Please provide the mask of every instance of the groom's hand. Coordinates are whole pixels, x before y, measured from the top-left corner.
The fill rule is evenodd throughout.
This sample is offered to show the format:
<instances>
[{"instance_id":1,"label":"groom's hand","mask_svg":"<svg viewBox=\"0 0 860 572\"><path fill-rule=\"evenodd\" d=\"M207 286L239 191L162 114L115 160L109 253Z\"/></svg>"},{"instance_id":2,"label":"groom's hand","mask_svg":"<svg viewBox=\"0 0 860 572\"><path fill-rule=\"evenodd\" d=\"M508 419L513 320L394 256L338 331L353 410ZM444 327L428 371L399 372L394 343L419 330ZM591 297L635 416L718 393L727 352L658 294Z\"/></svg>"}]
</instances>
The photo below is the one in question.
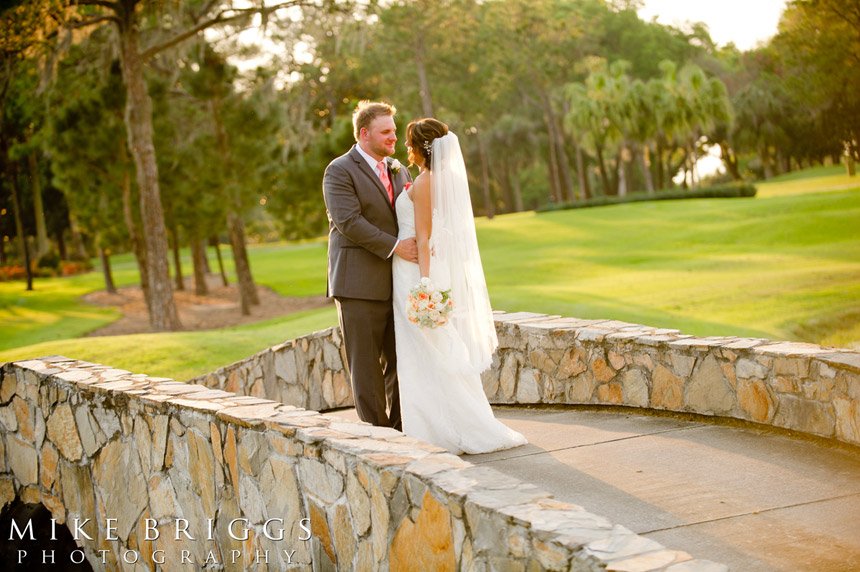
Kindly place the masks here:
<instances>
[{"instance_id":1,"label":"groom's hand","mask_svg":"<svg viewBox=\"0 0 860 572\"><path fill-rule=\"evenodd\" d=\"M418 255L416 239L413 237L401 240L395 248L395 254L410 262L417 263L418 261Z\"/></svg>"}]
</instances>

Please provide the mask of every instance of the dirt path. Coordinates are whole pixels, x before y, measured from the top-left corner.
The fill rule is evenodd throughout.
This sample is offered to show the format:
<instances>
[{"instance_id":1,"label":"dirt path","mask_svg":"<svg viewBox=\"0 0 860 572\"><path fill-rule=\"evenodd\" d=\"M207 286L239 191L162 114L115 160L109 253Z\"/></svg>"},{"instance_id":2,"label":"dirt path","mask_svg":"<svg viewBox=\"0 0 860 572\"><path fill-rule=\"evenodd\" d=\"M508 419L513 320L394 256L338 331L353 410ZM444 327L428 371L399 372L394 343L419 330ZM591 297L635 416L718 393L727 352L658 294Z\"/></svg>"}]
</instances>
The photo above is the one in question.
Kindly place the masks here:
<instances>
[{"instance_id":1,"label":"dirt path","mask_svg":"<svg viewBox=\"0 0 860 572\"><path fill-rule=\"evenodd\" d=\"M238 289L235 284L224 287L219 276L211 276L206 279L209 290L208 296L195 296L192 279L186 280L184 291L175 291L174 295L183 331L214 329L256 322L305 310L327 306L333 302L323 296L297 298L283 297L266 287L258 286L260 305L252 307L250 316L241 316ZM148 315L140 286L120 288L116 294L99 291L83 296L86 302L96 305L117 307L124 316L118 320L87 335L92 336L120 335L151 332Z\"/></svg>"}]
</instances>

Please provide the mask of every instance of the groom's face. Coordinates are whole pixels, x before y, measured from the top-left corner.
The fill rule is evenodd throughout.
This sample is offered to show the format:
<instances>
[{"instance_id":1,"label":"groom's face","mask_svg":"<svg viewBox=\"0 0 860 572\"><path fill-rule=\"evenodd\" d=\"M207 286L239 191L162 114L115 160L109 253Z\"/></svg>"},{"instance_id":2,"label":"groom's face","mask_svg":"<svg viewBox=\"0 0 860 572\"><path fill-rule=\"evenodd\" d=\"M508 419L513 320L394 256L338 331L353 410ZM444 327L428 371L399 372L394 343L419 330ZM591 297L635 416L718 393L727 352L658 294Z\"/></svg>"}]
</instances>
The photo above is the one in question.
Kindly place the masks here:
<instances>
[{"instance_id":1,"label":"groom's face","mask_svg":"<svg viewBox=\"0 0 860 572\"><path fill-rule=\"evenodd\" d=\"M382 158L393 155L395 150L395 144L397 140L396 131L396 126L393 117L389 115L383 115L375 118L366 129L362 129L363 146L367 152L376 157Z\"/></svg>"}]
</instances>

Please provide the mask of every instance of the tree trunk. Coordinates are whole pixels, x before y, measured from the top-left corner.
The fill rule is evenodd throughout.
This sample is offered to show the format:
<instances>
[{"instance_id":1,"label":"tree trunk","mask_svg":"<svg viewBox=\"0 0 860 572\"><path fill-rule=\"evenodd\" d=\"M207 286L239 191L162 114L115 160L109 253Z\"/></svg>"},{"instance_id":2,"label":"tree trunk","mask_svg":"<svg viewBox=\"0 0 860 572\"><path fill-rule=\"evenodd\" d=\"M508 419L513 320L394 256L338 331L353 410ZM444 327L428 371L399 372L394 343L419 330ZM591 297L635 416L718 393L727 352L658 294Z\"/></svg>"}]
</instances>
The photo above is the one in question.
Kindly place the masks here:
<instances>
[{"instance_id":1,"label":"tree trunk","mask_svg":"<svg viewBox=\"0 0 860 572\"><path fill-rule=\"evenodd\" d=\"M562 188L560 174L559 159L557 153L557 147L555 141L554 128L544 105L544 119L547 131L547 138L549 154L549 160L548 164L551 195L551 202L557 204L564 202L564 198Z\"/></svg>"},{"instance_id":2,"label":"tree trunk","mask_svg":"<svg viewBox=\"0 0 860 572\"><path fill-rule=\"evenodd\" d=\"M646 185L646 190L649 195L653 195L655 191L651 169L650 146L646 144L642 146L641 161L642 174Z\"/></svg>"},{"instance_id":3,"label":"tree trunk","mask_svg":"<svg viewBox=\"0 0 860 572\"><path fill-rule=\"evenodd\" d=\"M764 174L765 179L769 179L773 178L774 174L772 166L771 161L770 153L766 146L761 148L760 152L760 156L762 163Z\"/></svg>"},{"instance_id":4,"label":"tree trunk","mask_svg":"<svg viewBox=\"0 0 860 572\"><path fill-rule=\"evenodd\" d=\"M559 187L560 194L562 202L571 202L574 197L572 176L570 170L563 133L551 101L549 95L545 94L544 99L545 110L547 118L551 142L555 146L558 165Z\"/></svg>"},{"instance_id":5,"label":"tree trunk","mask_svg":"<svg viewBox=\"0 0 860 572\"><path fill-rule=\"evenodd\" d=\"M737 158L733 151L727 142L721 142L720 145L721 153L721 157L725 166L734 180L737 181L741 180Z\"/></svg>"},{"instance_id":6,"label":"tree trunk","mask_svg":"<svg viewBox=\"0 0 860 572\"><path fill-rule=\"evenodd\" d=\"M500 188L504 207L502 212L507 213L514 212L514 199L511 181L512 175L512 165L508 161L506 166L504 163L494 170L497 175L496 179Z\"/></svg>"},{"instance_id":7,"label":"tree trunk","mask_svg":"<svg viewBox=\"0 0 860 572\"><path fill-rule=\"evenodd\" d=\"M61 230L57 230L55 237L57 244L58 248L58 252L60 259L64 261L68 259L64 237L64 229L59 229Z\"/></svg>"},{"instance_id":8,"label":"tree trunk","mask_svg":"<svg viewBox=\"0 0 860 572\"><path fill-rule=\"evenodd\" d=\"M523 201L521 184L519 178L519 173L516 167L511 167L510 181L514 204L514 212L521 212L525 210Z\"/></svg>"},{"instance_id":9,"label":"tree trunk","mask_svg":"<svg viewBox=\"0 0 860 572\"><path fill-rule=\"evenodd\" d=\"M146 259L145 241L141 235L142 231L135 222L132 206L131 187L131 177L130 172L127 168L123 174L122 189L122 199L124 220L127 227L132 248L138 267L140 275L141 287L149 315L152 315L151 306L152 302L150 294L148 275L148 267ZM123 142L120 146L123 164L128 165L125 145Z\"/></svg>"},{"instance_id":10,"label":"tree trunk","mask_svg":"<svg viewBox=\"0 0 860 572\"><path fill-rule=\"evenodd\" d=\"M174 272L175 289L178 291L184 291L184 279L182 270L180 249L178 229L175 223L170 226L170 240L172 243L172 250L174 262L175 274Z\"/></svg>"},{"instance_id":11,"label":"tree trunk","mask_svg":"<svg viewBox=\"0 0 860 572\"><path fill-rule=\"evenodd\" d=\"M619 169L621 161L620 157L616 156L615 164L613 168L607 171L608 175L610 178L610 184L613 194L617 196L619 188L620 177L619 176Z\"/></svg>"},{"instance_id":12,"label":"tree trunk","mask_svg":"<svg viewBox=\"0 0 860 572\"><path fill-rule=\"evenodd\" d=\"M243 315L250 315L250 306L260 304L255 284L253 279L247 254L244 222L241 216L241 202L237 191L232 190L235 195L231 197L233 209L227 212L227 222L234 262L240 294L241 310ZM231 172L231 159L228 146L227 135L220 120L218 99L211 99L210 104L219 150L227 172Z\"/></svg>"},{"instance_id":13,"label":"tree trunk","mask_svg":"<svg viewBox=\"0 0 860 572\"><path fill-rule=\"evenodd\" d=\"M201 248L202 258L201 257L204 274L208 274L212 273L211 267L209 261L206 248L207 247L207 243L205 239L198 239L200 250Z\"/></svg>"},{"instance_id":14,"label":"tree trunk","mask_svg":"<svg viewBox=\"0 0 860 572\"><path fill-rule=\"evenodd\" d=\"M226 274L220 249L220 244L219 240L217 236L214 236L209 239L210 246L214 247L216 252L216 256L218 261L219 269L222 278L223 286L228 286L228 279Z\"/></svg>"},{"instance_id":15,"label":"tree trunk","mask_svg":"<svg viewBox=\"0 0 860 572\"><path fill-rule=\"evenodd\" d=\"M627 195L628 187L627 181L628 179L626 170L625 151L623 143L619 150L616 163L617 165L617 181L618 179L617 192L618 196L622 197Z\"/></svg>"},{"instance_id":16,"label":"tree trunk","mask_svg":"<svg viewBox=\"0 0 860 572\"><path fill-rule=\"evenodd\" d=\"M73 259L84 261L89 260L89 255L87 252L82 235L80 231L76 216L71 211L69 215L70 231L73 254Z\"/></svg>"},{"instance_id":17,"label":"tree trunk","mask_svg":"<svg viewBox=\"0 0 860 572\"><path fill-rule=\"evenodd\" d=\"M108 293L116 294L117 290L112 275L109 255L103 246L99 245L98 249L105 282L105 288Z\"/></svg>"},{"instance_id":18,"label":"tree trunk","mask_svg":"<svg viewBox=\"0 0 860 572\"><path fill-rule=\"evenodd\" d=\"M657 169L657 189L667 189L668 187L664 179L665 175L663 159L664 153L664 146L661 138L658 138L656 147Z\"/></svg>"},{"instance_id":19,"label":"tree trunk","mask_svg":"<svg viewBox=\"0 0 860 572\"><path fill-rule=\"evenodd\" d=\"M41 180L39 173L37 158L35 152L31 152L28 156L28 163L31 181L36 231L36 239L37 243L35 255L35 259L39 259L50 250L50 243L48 238L41 187Z\"/></svg>"},{"instance_id":20,"label":"tree trunk","mask_svg":"<svg viewBox=\"0 0 860 572\"><path fill-rule=\"evenodd\" d=\"M231 210L228 214L228 226L234 262L240 293L241 310L243 315L250 315L250 307L260 303L252 277L245 242L244 222L238 214Z\"/></svg>"},{"instance_id":21,"label":"tree trunk","mask_svg":"<svg viewBox=\"0 0 860 572\"><path fill-rule=\"evenodd\" d=\"M169 273L167 239L161 200L155 151L153 141L151 100L148 95L138 43L138 28L134 6L125 15L125 21L121 23L119 33L122 73L126 89L126 111L125 118L128 134L128 143L135 161L137 179L140 196L140 208L143 224L150 300L150 325L154 331L176 330L181 326L175 304Z\"/></svg>"},{"instance_id":22,"label":"tree trunk","mask_svg":"<svg viewBox=\"0 0 860 572\"><path fill-rule=\"evenodd\" d=\"M595 148L598 161L598 166L603 188L604 195L613 195L611 184L608 176L602 149L601 145L596 145Z\"/></svg>"},{"instance_id":23,"label":"tree trunk","mask_svg":"<svg viewBox=\"0 0 860 572\"><path fill-rule=\"evenodd\" d=\"M12 161L8 164L11 183L13 211L15 219L16 232L20 248L24 263L26 278L26 291L33 291L33 277L29 251L23 225L19 196L17 165L16 161Z\"/></svg>"},{"instance_id":24,"label":"tree trunk","mask_svg":"<svg viewBox=\"0 0 860 572\"><path fill-rule=\"evenodd\" d=\"M482 182L482 192L487 219L494 219L495 211L490 188L488 159L483 134L480 130L476 135L477 137L481 164Z\"/></svg>"},{"instance_id":25,"label":"tree trunk","mask_svg":"<svg viewBox=\"0 0 860 572\"><path fill-rule=\"evenodd\" d=\"M434 115L433 110L432 98L426 69L425 56L424 36L420 33L415 33L416 40L415 47L415 61L418 75L419 85L419 93L421 100L424 117L431 117Z\"/></svg>"},{"instance_id":26,"label":"tree trunk","mask_svg":"<svg viewBox=\"0 0 860 572\"><path fill-rule=\"evenodd\" d=\"M778 176L784 173L784 161L783 156L779 149L776 149L774 154L773 161L774 175Z\"/></svg>"},{"instance_id":27,"label":"tree trunk","mask_svg":"<svg viewBox=\"0 0 860 572\"><path fill-rule=\"evenodd\" d=\"M579 200L586 200L590 198L592 194L590 188L588 177L581 147L577 141L574 141L577 174L579 189Z\"/></svg>"},{"instance_id":28,"label":"tree trunk","mask_svg":"<svg viewBox=\"0 0 860 572\"><path fill-rule=\"evenodd\" d=\"M205 256L205 247L203 242L193 236L190 241L192 254L192 261L194 277L195 295L200 296L204 296L209 293L206 281Z\"/></svg>"},{"instance_id":29,"label":"tree trunk","mask_svg":"<svg viewBox=\"0 0 860 572\"><path fill-rule=\"evenodd\" d=\"M699 187L699 180L697 168L697 158L696 151L695 142L690 145L689 158L690 171L691 187L695 189Z\"/></svg>"}]
</instances>

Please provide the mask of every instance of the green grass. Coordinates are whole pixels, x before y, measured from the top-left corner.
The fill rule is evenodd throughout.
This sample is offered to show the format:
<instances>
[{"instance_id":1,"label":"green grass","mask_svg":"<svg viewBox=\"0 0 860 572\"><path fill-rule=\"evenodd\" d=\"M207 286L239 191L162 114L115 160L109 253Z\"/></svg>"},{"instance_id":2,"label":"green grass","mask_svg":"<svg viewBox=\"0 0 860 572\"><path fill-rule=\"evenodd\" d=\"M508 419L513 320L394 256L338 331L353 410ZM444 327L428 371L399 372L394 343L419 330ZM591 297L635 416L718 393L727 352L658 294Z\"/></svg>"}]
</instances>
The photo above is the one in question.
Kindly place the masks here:
<instances>
[{"instance_id":1,"label":"green grass","mask_svg":"<svg viewBox=\"0 0 860 572\"><path fill-rule=\"evenodd\" d=\"M794 171L771 178L765 184L780 184L793 181L814 179L818 178L835 176L846 175L846 167L841 165L832 165L830 166L818 166Z\"/></svg>"},{"instance_id":2,"label":"green grass","mask_svg":"<svg viewBox=\"0 0 860 572\"><path fill-rule=\"evenodd\" d=\"M855 190L749 199L708 199L643 203L546 214L523 213L479 222L483 258L494 307L510 310L528 310L590 318L611 318L677 329L697 335L738 335L787 339L803 339L832 345L856 341L856 311L860 297L860 233L856 232L860 214L860 181ZM827 323L811 337L810 321Z\"/></svg>"},{"instance_id":3,"label":"green grass","mask_svg":"<svg viewBox=\"0 0 860 572\"><path fill-rule=\"evenodd\" d=\"M298 244L269 244L249 247L252 271L256 280L285 296L313 296L324 295L325 289L327 240L322 239Z\"/></svg>"},{"instance_id":4,"label":"green grass","mask_svg":"<svg viewBox=\"0 0 860 572\"><path fill-rule=\"evenodd\" d=\"M22 282L0 282L0 351L11 348L52 340L78 337L116 320L121 316L116 309L97 307L83 302L79 298L87 293L104 288L103 274L99 271L65 278L35 278L33 291L27 293ZM138 273L130 256L123 256L114 261L114 278L118 286L132 285L138 281Z\"/></svg>"},{"instance_id":5,"label":"green grass","mask_svg":"<svg viewBox=\"0 0 860 572\"><path fill-rule=\"evenodd\" d=\"M0 362L4 362L40 356L61 355L92 362L105 364L139 373L185 380L213 371L219 367L235 362L276 344L336 324L335 308L330 307L298 313L288 316L242 326L208 331L112 336L51 341L0 352Z\"/></svg>"},{"instance_id":6,"label":"green grass","mask_svg":"<svg viewBox=\"0 0 860 572\"><path fill-rule=\"evenodd\" d=\"M766 182L755 183L758 190L758 197L762 198L842 190L855 189L859 186L858 177L849 177L844 167L836 166L834 167L818 167L790 173L776 177Z\"/></svg>"},{"instance_id":7,"label":"green grass","mask_svg":"<svg viewBox=\"0 0 860 572\"><path fill-rule=\"evenodd\" d=\"M531 212L477 220L483 260L494 308L512 311L531 311L587 318L615 319L677 329L696 335L735 335L800 340L839 346L858 342L860 333L860 178L851 179L833 168L802 173L759 184L759 196L753 199L696 199L649 202L537 214ZM24 293L21 283L0 283L0 361L55 353L181 379L216 369L275 343L337 323L332 308L251 325L215 331L80 339L83 334L116 318L115 311L91 307L77 300L83 293L103 287L100 272L83 276L37 281L35 293ZM287 296L322 295L325 285L325 240L295 244L269 244L249 248L252 269L258 281ZM137 275L130 255L114 260L117 282L133 284ZM191 263L185 253L186 273Z\"/></svg>"}]
</instances>

